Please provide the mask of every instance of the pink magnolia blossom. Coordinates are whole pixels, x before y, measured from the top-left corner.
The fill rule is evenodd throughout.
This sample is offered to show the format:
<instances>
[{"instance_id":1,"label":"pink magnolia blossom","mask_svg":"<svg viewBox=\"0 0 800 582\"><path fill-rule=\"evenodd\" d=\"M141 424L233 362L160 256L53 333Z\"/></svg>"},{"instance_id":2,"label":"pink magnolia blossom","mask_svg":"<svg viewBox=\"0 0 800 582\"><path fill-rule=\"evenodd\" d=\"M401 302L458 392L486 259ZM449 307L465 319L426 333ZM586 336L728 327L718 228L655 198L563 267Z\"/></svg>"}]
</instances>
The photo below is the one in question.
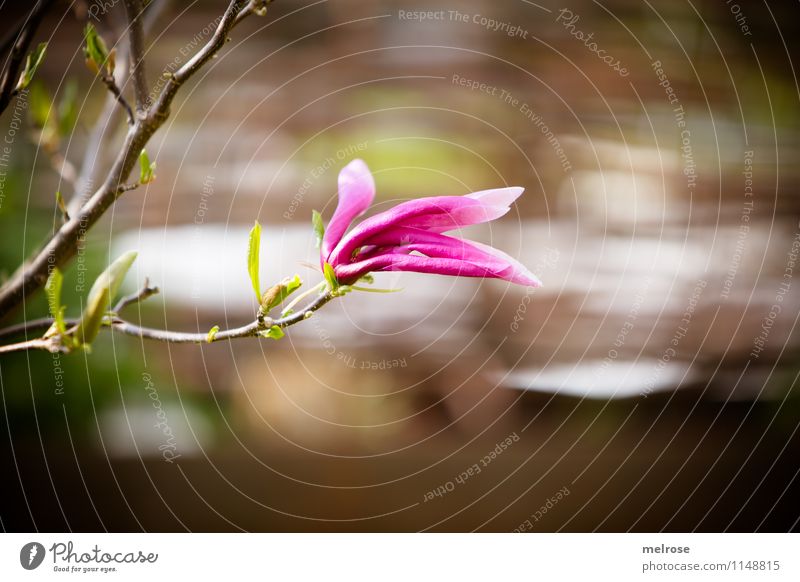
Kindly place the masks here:
<instances>
[{"instance_id":1,"label":"pink magnolia blossom","mask_svg":"<svg viewBox=\"0 0 800 582\"><path fill-rule=\"evenodd\" d=\"M379 271L409 271L457 276L495 278L538 288L541 284L538 278L512 257L489 246L443 234L451 230L496 219L508 212L511 204L522 194L524 188L512 187L486 190L462 196L439 196L410 200L364 220L348 233L351 223L369 208L375 196L375 182L366 164L358 158L343 168L339 175L338 205L324 235L321 246L321 264L330 263L339 282L351 284L367 273Z\"/></svg>"}]
</instances>

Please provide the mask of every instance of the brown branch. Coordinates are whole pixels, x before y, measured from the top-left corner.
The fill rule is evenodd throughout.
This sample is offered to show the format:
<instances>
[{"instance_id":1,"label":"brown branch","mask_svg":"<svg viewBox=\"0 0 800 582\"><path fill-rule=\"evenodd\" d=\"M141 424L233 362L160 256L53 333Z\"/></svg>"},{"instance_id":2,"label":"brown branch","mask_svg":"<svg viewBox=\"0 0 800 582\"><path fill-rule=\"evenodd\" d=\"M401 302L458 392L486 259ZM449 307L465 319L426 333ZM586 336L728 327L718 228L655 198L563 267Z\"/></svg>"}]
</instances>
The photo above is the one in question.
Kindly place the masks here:
<instances>
[{"instance_id":1,"label":"brown branch","mask_svg":"<svg viewBox=\"0 0 800 582\"><path fill-rule=\"evenodd\" d=\"M214 34L207 44L169 79L161 93L144 117L135 121L128 131L121 149L109 173L104 181L79 212L73 215L29 262L22 266L0 290L0 319L4 318L32 293L41 289L46 282L51 268L60 267L75 256L79 238L99 220L121 193L119 187L124 184L137 162L139 153L151 137L163 124L169 116L172 102L180 87L208 62L224 46L228 34L236 23L244 0L231 0Z\"/></svg>"},{"instance_id":2,"label":"brown branch","mask_svg":"<svg viewBox=\"0 0 800 582\"><path fill-rule=\"evenodd\" d=\"M79 173L72 196L68 203L68 211L70 215L78 214L90 194L89 190L101 165L100 158L104 143L117 132L110 129L117 127L121 110L116 101L115 97L109 93L103 109L90 134ZM160 0L156 2L151 2L146 11L142 23L145 34L154 26L171 0ZM114 74L118 84L125 85L123 81L127 75L129 61L130 43L123 43L119 50L119 57Z\"/></svg>"},{"instance_id":3,"label":"brown branch","mask_svg":"<svg viewBox=\"0 0 800 582\"><path fill-rule=\"evenodd\" d=\"M148 92L144 56L144 33L142 21L143 8L141 0L125 0L125 7L129 25L130 46L129 57L135 97L136 109L138 113L144 114L147 108Z\"/></svg>"}]
</instances>

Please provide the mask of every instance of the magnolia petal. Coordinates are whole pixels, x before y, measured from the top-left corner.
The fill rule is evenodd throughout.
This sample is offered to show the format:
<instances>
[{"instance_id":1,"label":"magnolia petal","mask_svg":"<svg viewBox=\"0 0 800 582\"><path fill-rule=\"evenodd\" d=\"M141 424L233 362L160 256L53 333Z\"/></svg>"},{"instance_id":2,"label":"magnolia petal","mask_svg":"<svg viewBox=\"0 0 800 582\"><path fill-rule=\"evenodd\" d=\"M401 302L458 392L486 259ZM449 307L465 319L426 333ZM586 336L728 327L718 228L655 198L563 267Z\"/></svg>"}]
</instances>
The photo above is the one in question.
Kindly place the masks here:
<instances>
[{"instance_id":1,"label":"magnolia petal","mask_svg":"<svg viewBox=\"0 0 800 582\"><path fill-rule=\"evenodd\" d=\"M475 263L498 272L504 271L510 266L510 262L505 258L495 255L475 246L474 242L438 233L420 229L404 227L396 227L382 232L369 239L369 244L376 246L367 248L364 254L360 253L355 259L356 261L383 253L392 248L396 248L401 252L409 252L416 251L431 257L450 258Z\"/></svg>"},{"instance_id":2,"label":"magnolia petal","mask_svg":"<svg viewBox=\"0 0 800 582\"><path fill-rule=\"evenodd\" d=\"M329 262L334 265L348 260L356 249L368 243L368 239L386 229L399 226L442 232L470 225L487 222L503 216L510 209L505 202L512 201L521 194L522 188L504 188L484 192L477 198L466 196L450 196L430 197L407 201L363 221L342 239L328 256Z\"/></svg>"},{"instance_id":3,"label":"magnolia petal","mask_svg":"<svg viewBox=\"0 0 800 582\"><path fill-rule=\"evenodd\" d=\"M375 194L375 183L372 175L364 161L360 159L355 159L342 169L338 178L338 202L336 210L326 229L321 248L321 254L323 261L328 258L332 250L339 242L354 219L364 213L373 202Z\"/></svg>"},{"instance_id":4,"label":"magnolia petal","mask_svg":"<svg viewBox=\"0 0 800 582\"><path fill-rule=\"evenodd\" d=\"M508 207L524 192L524 188L520 187L508 187L504 188L490 189L467 194L467 197L478 200L489 206Z\"/></svg>"},{"instance_id":5,"label":"magnolia petal","mask_svg":"<svg viewBox=\"0 0 800 582\"><path fill-rule=\"evenodd\" d=\"M494 247L473 241L469 241L470 244L490 255L509 264L510 268L510 272L506 273L502 278L514 283L535 287L541 287L542 283L540 279L529 270L521 263L506 253Z\"/></svg>"},{"instance_id":6,"label":"magnolia petal","mask_svg":"<svg viewBox=\"0 0 800 582\"><path fill-rule=\"evenodd\" d=\"M425 230L405 227L395 227L381 232L369 239L369 247L365 247L355 260L370 258L394 249L394 252L419 252L430 257L451 258L475 263L492 271L497 277L517 283L536 287L541 286L540 280L523 265L507 254L491 246Z\"/></svg>"},{"instance_id":7,"label":"magnolia petal","mask_svg":"<svg viewBox=\"0 0 800 582\"><path fill-rule=\"evenodd\" d=\"M373 248L373 256L334 268L338 278L343 281L354 280L368 272L384 270L412 271L448 275L495 278L518 284L534 287L542 286L539 279L518 262L501 251L488 246L443 235L434 235L442 238L438 240L431 238L426 242L416 242L399 246L382 246ZM421 253L425 256L415 256L408 253Z\"/></svg>"},{"instance_id":8,"label":"magnolia petal","mask_svg":"<svg viewBox=\"0 0 800 582\"><path fill-rule=\"evenodd\" d=\"M340 265L334 268L338 279L345 283L356 280L367 273L378 271L409 271L425 273L469 277L494 277L492 273L486 269L474 264L460 260L443 258L434 258L390 252L373 258L347 265Z\"/></svg>"}]
</instances>

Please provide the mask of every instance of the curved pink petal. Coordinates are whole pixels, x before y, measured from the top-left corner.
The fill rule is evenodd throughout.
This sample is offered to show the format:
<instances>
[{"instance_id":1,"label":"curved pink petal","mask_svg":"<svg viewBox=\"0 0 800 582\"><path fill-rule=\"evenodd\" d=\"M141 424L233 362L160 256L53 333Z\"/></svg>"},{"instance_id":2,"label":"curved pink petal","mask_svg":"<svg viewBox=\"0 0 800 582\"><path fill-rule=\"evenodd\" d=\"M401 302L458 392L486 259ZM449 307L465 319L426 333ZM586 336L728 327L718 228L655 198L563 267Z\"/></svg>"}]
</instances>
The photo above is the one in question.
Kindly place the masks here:
<instances>
[{"instance_id":1,"label":"curved pink petal","mask_svg":"<svg viewBox=\"0 0 800 582\"><path fill-rule=\"evenodd\" d=\"M505 262L509 265L510 271L504 274L503 279L515 283L535 287L541 287L542 283L540 279L529 270L521 263L506 253L494 247L473 241L469 241L470 244L490 255L494 256L495 258Z\"/></svg>"},{"instance_id":2,"label":"curved pink petal","mask_svg":"<svg viewBox=\"0 0 800 582\"><path fill-rule=\"evenodd\" d=\"M468 277L494 277L492 273L485 268L471 263L455 259L439 258L434 258L390 252L362 261L346 265L340 265L334 268L337 278L344 283L355 281L366 273L378 271L411 271L415 272Z\"/></svg>"},{"instance_id":3,"label":"curved pink petal","mask_svg":"<svg viewBox=\"0 0 800 582\"><path fill-rule=\"evenodd\" d=\"M405 270L452 275L498 278L519 284L536 287L542 286L540 280L517 261L503 252L489 246L440 234L399 227L379 234L370 240L372 247L369 255L362 258L358 257L349 265L335 267L336 275L345 282L356 279L364 274L373 270ZM424 261L406 261L402 258L428 259ZM423 253L423 257L412 257L408 253Z\"/></svg>"},{"instance_id":4,"label":"curved pink petal","mask_svg":"<svg viewBox=\"0 0 800 582\"><path fill-rule=\"evenodd\" d=\"M480 191L468 194L467 197L479 200L485 204L491 206L509 207L524 192L524 188L520 187L505 187Z\"/></svg>"},{"instance_id":5,"label":"curved pink petal","mask_svg":"<svg viewBox=\"0 0 800 582\"><path fill-rule=\"evenodd\" d=\"M321 254L323 261L328 259L331 252L338 243L354 219L364 213L373 202L375 194L375 183L372 175L364 161L360 159L355 159L342 169L338 178L338 202L337 207L326 229L321 248Z\"/></svg>"},{"instance_id":6,"label":"curved pink petal","mask_svg":"<svg viewBox=\"0 0 800 582\"><path fill-rule=\"evenodd\" d=\"M380 254L391 248L395 248L401 252L409 252L416 251L432 257L449 258L477 263L500 272L508 268L510 264L507 259L487 252L483 249L477 247L473 242L442 234L421 229L405 227L395 227L381 232L371 238L367 241L371 248L366 249L365 253L359 253L353 260L357 261Z\"/></svg>"},{"instance_id":7,"label":"curved pink petal","mask_svg":"<svg viewBox=\"0 0 800 582\"><path fill-rule=\"evenodd\" d=\"M407 201L365 220L344 237L327 257L332 266L349 260L353 252L378 233L392 227L400 226L442 232L465 226L491 221L507 213L509 209L508 205L522 193L523 188L513 187L475 193L476 197L471 195L430 197Z\"/></svg>"}]
</instances>

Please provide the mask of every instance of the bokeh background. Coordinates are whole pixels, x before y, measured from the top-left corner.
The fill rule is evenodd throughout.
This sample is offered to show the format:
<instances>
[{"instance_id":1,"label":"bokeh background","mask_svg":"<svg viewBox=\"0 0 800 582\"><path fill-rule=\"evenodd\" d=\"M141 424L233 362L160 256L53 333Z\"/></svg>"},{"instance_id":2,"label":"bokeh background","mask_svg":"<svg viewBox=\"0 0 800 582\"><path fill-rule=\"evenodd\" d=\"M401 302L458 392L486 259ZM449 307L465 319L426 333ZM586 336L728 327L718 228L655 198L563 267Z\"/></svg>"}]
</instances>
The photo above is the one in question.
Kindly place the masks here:
<instances>
[{"instance_id":1,"label":"bokeh background","mask_svg":"<svg viewBox=\"0 0 800 582\"><path fill-rule=\"evenodd\" d=\"M179 94L171 118L147 146L157 165L157 181L124 196L94 230L66 275L65 298L75 316L93 279L115 255L133 248L140 256L125 285L132 292L147 277L163 291L126 315L155 327L199 332L249 322L255 310L245 266L246 235L255 218L263 224L262 282L298 273L309 285L319 281L309 215L314 208L331 217L339 168L358 156L371 165L378 187L376 211L410 197L468 192L503 185L522 185L526 193L503 220L462 233L517 256L545 282L536 290L490 281L389 273L376 276L377 286L404 288L391 295L352 294L329 305L278 342L266 339L197 346L158 344L105 332L90 352L61 356L33 352L0 357L0 458L4 483L0 501L0 525L4 530L215 531L785 531L797 528L800 465L797 253L800 248L799 92L795 62L800 25L795 2L572 0L567 7L553 2L276 0L265 18L251 17L234 30L227 48ZM106 124L104 91L84 65L80 49L84 22L91 17L109 43L126 42L121 2L56 2L36 38L51 41L37 89L56 97L77 90L77 127L57 148L82 177L75 188L59 176L35 129L27 103L13 103L0 119L0 130L10 148L0 210L0 267L6 277L58 222L53 193L60 189L70 201L101 181L125 129L118 118ZM153 0L147 59L148 79L156 95L162 73L185 62L206 40L226 2ZM39 295L4 324L42 317L48 309ZM1 6L4 32L25 15L24 2ZM98 122L104 142L94 148Z\"/></svg>"}]
</instances>

